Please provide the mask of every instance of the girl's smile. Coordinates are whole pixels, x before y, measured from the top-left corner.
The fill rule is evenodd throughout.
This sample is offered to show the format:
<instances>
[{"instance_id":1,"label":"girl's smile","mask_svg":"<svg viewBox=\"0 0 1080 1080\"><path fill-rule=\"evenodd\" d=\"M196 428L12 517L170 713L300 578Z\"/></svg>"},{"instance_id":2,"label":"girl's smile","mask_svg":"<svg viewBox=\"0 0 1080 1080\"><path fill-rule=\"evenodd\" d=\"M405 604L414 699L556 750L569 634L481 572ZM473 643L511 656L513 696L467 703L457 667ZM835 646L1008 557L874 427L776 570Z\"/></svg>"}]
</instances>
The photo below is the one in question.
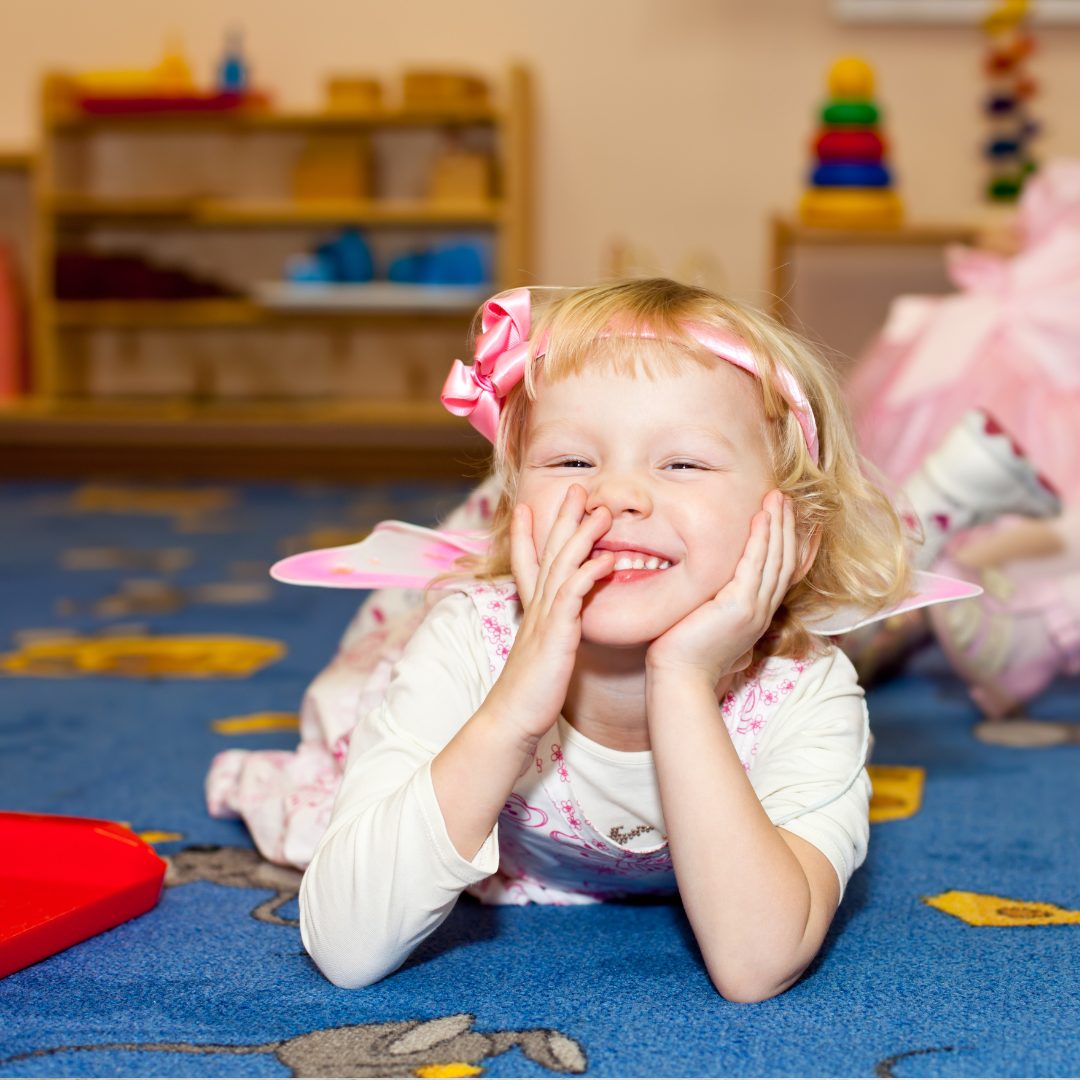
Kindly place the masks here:
<instances>
[{"instance_id":1,"label":"girl's smile","mask_svg":"<svg viewBox=\"0 0 1080 1080\"><path fill-rule=\"evenodd\" d=\"M616 583L625 583L639 580L657 571L670 569L674 561L663 554L652 550L644 550L616 541L609 536L596 544L589 557L594 557L602 551L612 551L615 555L614 573L608 577Z\"/></svg>"}]
</instances>

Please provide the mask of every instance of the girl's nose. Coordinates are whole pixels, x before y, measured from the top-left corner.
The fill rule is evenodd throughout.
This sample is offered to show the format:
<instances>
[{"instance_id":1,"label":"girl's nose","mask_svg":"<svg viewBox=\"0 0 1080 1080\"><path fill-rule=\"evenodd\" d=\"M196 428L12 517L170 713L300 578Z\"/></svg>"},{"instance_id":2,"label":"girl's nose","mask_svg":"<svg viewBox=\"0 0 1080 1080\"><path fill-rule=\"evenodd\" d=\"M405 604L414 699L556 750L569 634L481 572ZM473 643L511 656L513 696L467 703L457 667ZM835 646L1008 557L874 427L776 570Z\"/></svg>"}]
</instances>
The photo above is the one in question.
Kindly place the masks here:
<instances>
[{"instance_id":1,"label":"girl's nose","mask_svg":"<svg viewBox=\"0 0 1080 1080\"><path fill-rule=\"evenodd\" d=\"M621 516L648 517L652 510L652 502L646 485L637 477L629 473L600 473L589 488L586 509L588 513L592 513L601 506L606 506L616 520Z\"/></svg>"}]
</instances>

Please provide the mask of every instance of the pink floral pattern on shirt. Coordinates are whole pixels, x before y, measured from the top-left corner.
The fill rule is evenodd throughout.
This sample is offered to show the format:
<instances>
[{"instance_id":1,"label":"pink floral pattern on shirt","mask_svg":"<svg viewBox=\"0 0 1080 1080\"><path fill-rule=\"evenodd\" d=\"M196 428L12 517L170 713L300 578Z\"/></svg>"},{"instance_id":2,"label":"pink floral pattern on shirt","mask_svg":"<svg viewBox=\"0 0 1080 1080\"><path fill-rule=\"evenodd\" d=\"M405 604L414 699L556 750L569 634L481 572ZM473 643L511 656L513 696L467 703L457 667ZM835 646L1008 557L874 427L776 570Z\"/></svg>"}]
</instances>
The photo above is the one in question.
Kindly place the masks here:
<instances>
[{"instance_id":1,"label":"pink floral pattern on shirt","mask_svg":"<svg viewBox=\"0 0 1080 1080\"><path fill-rule=\"evenodd\" d=\"M794 689L797 679L806 668L803 662L786 658L770 657L757 662L737 676L721 703L721 712L728 731L745 771L749 772L752 768L760 742L769 721Z\"/></svg>"}]
</instances>

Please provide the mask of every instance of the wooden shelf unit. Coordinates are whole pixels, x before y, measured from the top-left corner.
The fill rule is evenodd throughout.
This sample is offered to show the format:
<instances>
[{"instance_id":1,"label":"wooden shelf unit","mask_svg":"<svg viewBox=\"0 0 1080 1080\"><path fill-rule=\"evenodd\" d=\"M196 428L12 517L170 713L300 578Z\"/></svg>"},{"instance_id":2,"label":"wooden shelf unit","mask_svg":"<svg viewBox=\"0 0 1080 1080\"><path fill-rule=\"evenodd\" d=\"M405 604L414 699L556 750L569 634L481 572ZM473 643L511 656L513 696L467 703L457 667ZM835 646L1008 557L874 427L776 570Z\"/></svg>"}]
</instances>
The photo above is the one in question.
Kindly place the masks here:
<instances>
[{"instance_id":1,"label":"wooden shelf unit","mask_svg":"<svg viewBox=\"0 0 1080 1080\"><path fill-rule=\"evenodd\" d=\"M274 416L260 431L283 433L289 426L358 425L388 431L380 417L408 415L395 430L423 443L423 431L438 430L444 442L471 446L471 428L439 410L435 363L445 373L455 356L463 356L472 312L274 311L246 298L166 301L57 301L53 267L57 251L84 246L119 252L142 252L162 263L162 244L176 266L201 243L231 259L246 243L279 272L281 250L304 250L316 236L338 227L365 227L373 241L416 235L418 244L470 229L490 237L496 269L492 292L529 281L532 249L531 87L526 69L509 68L495 109L388 110L362 115L252 112L132 116L72 115L45 88L43 128L35 189L33 401L0 415L0 444L14 430L22 440L29 424L57 430L57 415L84 431L124 420L134 432L142 415L150 425L166 409L170 425L199 424L216 408L214 425L253 424L252 416ZM353 134L371 139L440 138L451 148L473 136L492 151L495 183L493 198L466 202L395 196L357 200L295 201L286 190L266 191L258 167L270 146L283 162L308 136ZM174 393L135 395L113 403L88 383L88 358L106 337L123 362L149 335L164 348L199 351L199 334L214 336L218 348L245 350L250 371L261 348L270 353L277 333L324 335L330 355L322 367L363 366L369 349L379 380L354 375L338 389L328 382L303 401L278 388L272 400L259 393L246 403L215 402L204 384ZM123 145L150 161L182 161L183 147L197 148L199 138L226 148L241 165L228 178L230 190L169 190L168 164L158 166L160 182L138 191L116 168ZM256 178L255 190L237 190L239 173ZM205 254L190 269L213 273L212 259ZM388 376L396 355L403 371L396 384ZM356 391L369 381L376 385L370 397ZM301 380L306 361L288 369ZM143 161L132 175L153 174ZM222 396L236 398L235 386Z\"/></svg>"}]
</instances>

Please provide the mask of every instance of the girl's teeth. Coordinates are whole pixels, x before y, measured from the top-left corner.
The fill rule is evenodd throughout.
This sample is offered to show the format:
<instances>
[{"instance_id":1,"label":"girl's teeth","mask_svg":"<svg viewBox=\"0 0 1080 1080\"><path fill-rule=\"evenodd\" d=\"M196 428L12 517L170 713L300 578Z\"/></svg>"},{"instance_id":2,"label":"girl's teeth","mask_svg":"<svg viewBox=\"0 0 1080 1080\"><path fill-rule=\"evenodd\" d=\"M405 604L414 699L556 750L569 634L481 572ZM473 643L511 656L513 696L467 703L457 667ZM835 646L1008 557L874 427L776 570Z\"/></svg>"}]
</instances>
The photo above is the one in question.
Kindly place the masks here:
<instances>
[{"instance_id":1,"label":"girl's teeth","mask_svg":"<svg viewBox=\"0 0 1080 1080\"><path fill-rule=\"evenodd\" d=\"M654 556L649 557L625 555L617 558L614 567L614 571L627 570L645 570L666 569L671 566L671 562Z\"/></svg>"}]
</instances>

